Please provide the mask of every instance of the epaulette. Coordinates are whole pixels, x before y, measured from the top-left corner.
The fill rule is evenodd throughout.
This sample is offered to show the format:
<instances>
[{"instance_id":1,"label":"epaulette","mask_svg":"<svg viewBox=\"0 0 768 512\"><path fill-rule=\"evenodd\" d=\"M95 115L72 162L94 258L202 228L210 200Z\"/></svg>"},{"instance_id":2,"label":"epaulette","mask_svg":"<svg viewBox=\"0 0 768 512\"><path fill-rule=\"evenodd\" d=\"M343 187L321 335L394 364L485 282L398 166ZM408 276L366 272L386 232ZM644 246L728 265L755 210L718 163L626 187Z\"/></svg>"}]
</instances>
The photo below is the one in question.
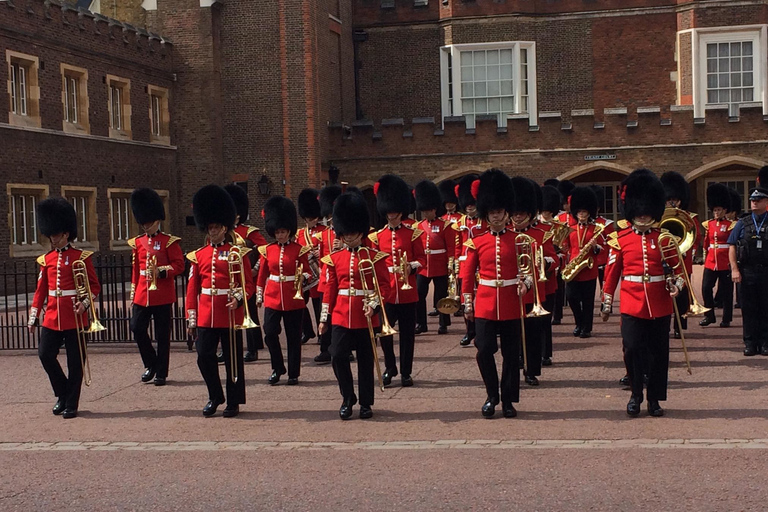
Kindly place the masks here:
<instances>
[{"instance_id":1,"label":"epaulette","mask_svg":"<svg viewBox=\"0 0 768 512\"><path fill-rule=\"evenodd\" d=\"M417 239L424 233L423 230L422 230L415 228L411 228L409 229L413 229L413 233L411 241L415 241Z\"/></svg>"},{"instance_id":2,"label":"epaulette","mask_svg":"<svg viewBox=\"0 0 768 512\"><path fill-rule=\"evenodd\" d=\"M310 246L302 246L299 253L299 256L302 256L306 254L311 251L312 247Z\"/></svg>"},{"instance_id":3,"label":"epaulette","mask_svg":"<svg viewBox=\"0 0 768 512\"><path fill-rule=\"evenodd\" d=\"M84 261L85 260L94 254L94 252L92 251L81 250L81 252L80 259Z\"/></svg>"},{"instance_id":4,"label":"epaulette","mask_svg":"<svg viewBox=\"0 0 768 512\"><path fill-rule=\"evenodd\" d=\"M247 236L256 231L260 231L258 230L260 229L254 226L247 226L246 236Z\"/></svg>"},{"instance_id":5,"label":"epaulette","mask_svg":"<svg viewBox=\"0 0 768 512\"><path fill-rule=\"evenodd\" d=\"M240 247L240 253L241 257L244 257L252 251L252 249L250 248L244 247Z\"/></svg>"},{"instance_id":6,"label":"epaulette","mask_svg":"<svg viewBox=\"0 0 768 512\"><path fill-rule=\"evenodd\" d=\"M463 245L468 248L473 250L476 249L476 248L472 239L468 239L470 240L465 241Z\"/></svg>"},{"instance_id":7,"label":"epaulette","mask_svg":"<svg viewBox=\"0 0 768 512\"><path fill-rule=\"evenodd\" d=\"M447 220L444 220L444 229L447 229L453 225L455 223L451 220L449 219L445 219Z\"/></svg>"},{"instance_id":8,"label":"epaulette","mask_svg":"<svg viewBox=\"0 0 768 512\"><path fill-rule=\"evenodd\" d=\"M551 239L552 239L554 235L554 231L550 229L545 231L543 229L544 235L542 241L542 243L546 243Z\"/></svg>"},{"instance_id":9,"label":"epaulette","mask_svg":"<svg viewBox=\"0 0 768 512\"><path fill-rule=\"evenodd\" d=\"M232 236L233 244L239 246L245 246L246 244L246 240L240 235L236 232L232 231L230 232Z\"/></svg>"},{"instance_id":10,"label":"epaulette","mask_svg":"<svg viewBox=\"0 0 768 512\"><path fill-rule=\"evenodd\" d=\"M706 230L707 228L708 230L708 225L710 221L709 220L701 222L702 227Z\"/></svg>"},{"instance_id":11,"label":"epaulette","mask_svg":"<svg viewBox=\"0 0 768 512\"><path fill-rule=\"evenodd\" d=\"M630 227L630 223L626 219L622 219L618 221L617 222L617 226L622 230L627 228Z\"/></svg>"},{"instance_id":12,"label":"epaulette","mask_svg":"<svg viewBox=\"0 0 768 512\"><path fill-rule=\"evenodd\" d=\"M40 255L36 260L36 261L39 265L44 266L45 264L45 260L47 253L46 254Z\"/></svg>"},{"instance_id":13,"label":"epaulette","mask_svg":"<svg viewBox=\"0 0 768 512\"><path fill-rule=\"evenodd\" d=\"M368 233L368 239L373 243L377 245L378 245L378 232Z\"/></svg>"},{"instance_id":14,"label":"epaulette","mask_svg":"<svg viewBox=\"0 0 768 512\"><path fill-rule=\"evenodd\" d=\"M733 230L735 227L738 221L731 221L730 230Z\"/></svg>"},{"instance_id":15,"label":"epaulette","mask_svg":"<svg viewBox=\"0 0 768 512\"><path fill-rule=\"evenodd\" d=\"M323 264L331 266L334 266L334 264L331 257L330 258L330 254L323 256L320 260Z\"/></svg>"},{"instance_id":16,"label":"epaulette","mask_svg":"<svg viewBox=\"0 0 768 512\"><path fill-rule=\"evenodd\" d=\"M168 241L166 245L166 248L170 247L173 243L178 242L182 239L181 238L176 236L168 235L169 237Z\"/></svg>"},{"instance_id":17,"label":"epaulette","mask_svg":"<svg viewBox=\"0 0 768 512\"><path fill-rule=\"evenodd\" d=\"M389 254L382 251L377 251L376 255L373 257L372 261L375 263L387 257L388 255Z\"/></svg>"},{"instance_id":18,"label":"epaulette","mask_svg":"<svg viewBox=\"0 0 768 512\"><path fill-rule=\"evenodd\" d=\"M694 218L698 217L698 214L694 212L686 212L692 217L690 218Z\"/></svg>"},{"instance_id":19,"label":"epaulette","mask_svg":"<svg viewBox=\"0 0 768 512\"><path fill-rule=\"evenodd\" d=\"M139 237L134 237L127 240L127 244L133 249L136 249L136 239Z\"/></svg>"},{"instance_id":20,"label":"epaulette","mask_svg":"<svg viewBox=\"0 0 768 512\"><path fill-rule=\"evenodd\" d=\"M267 256L267 249L268 245L262 245L257 248L258 251L261 256L261 257L266 258Z\"/></svg>"},{"instance_id":21,"label":"epaulette","mask_svg":"<svg viewBox=\"0 0 768 512\"><path fill-rule=\"evenodd\" d=\"M318 240L318 241L322 241L323 235L322 236L323 231L315 233L312 236Z\"/></svg>"},{"instance_id":22,"label":"epaulette","mask_svg":"<svg viewBox=\"0 0 768 512\"><path fill-rule=\"evenodd\" d=\"M196 251L193 251L186 254L186 258L191 262L197 264Z\"/></svg>"},{"instance_id":23,"label":"epaulette","mask_svg":"<svg viewBox=\"0 0 768 512\"><path fill-rule=\"evenodd\" d=\"M618 250L622 249L618 240L618 237L610 237L610 238L607 242L608 245L612 248Z\"/></svg>"}]
</instances>

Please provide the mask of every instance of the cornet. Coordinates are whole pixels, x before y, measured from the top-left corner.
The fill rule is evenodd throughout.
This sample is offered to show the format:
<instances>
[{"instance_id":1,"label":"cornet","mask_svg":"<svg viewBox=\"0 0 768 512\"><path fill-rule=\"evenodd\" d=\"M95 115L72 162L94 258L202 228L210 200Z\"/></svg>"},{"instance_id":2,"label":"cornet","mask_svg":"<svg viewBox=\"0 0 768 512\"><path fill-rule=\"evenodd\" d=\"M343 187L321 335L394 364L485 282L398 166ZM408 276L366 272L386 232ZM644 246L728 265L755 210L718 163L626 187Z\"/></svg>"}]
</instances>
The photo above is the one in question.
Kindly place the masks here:
<instances>
[{"instance_id":1,"label":"cornet","mask_svg":"<svg viewBox=\"0 0 768 512\"><path fill-rule=\"evenodd\" d=\"M157 264L157 260L156 255L152 254L153 255L148 256L146 264L146 276L149 283L148 290L151 291L157 291L157 282L156 278L155 271Z\"/></svg>"},{"instance_id":2,"label":"cornet","mask_svg":"<svg viewBox=\"0 0 768 512\"><path fill-rule=\"evenodd\" d=\"M296 269L294 280L295 285L295 293L293 297L294 300L303 300L303 295L302 290L304 279L303 268L303 264L297 264Z\"/></svg>"},{"instance_id":3,"label":"cornet","mask_svg":"<svg viewBox=\"0 0 768 512\"><path fill-rule=\"evenodd\" d=\"M402 250L398 250L399 264L395 266L399 267L399 279L402 283L400 290L409 290L413 288L409 283L409 278L406 272L406 268L408 265L407 256L407 252L403 252Z\"/></svg>"}]
</instances>

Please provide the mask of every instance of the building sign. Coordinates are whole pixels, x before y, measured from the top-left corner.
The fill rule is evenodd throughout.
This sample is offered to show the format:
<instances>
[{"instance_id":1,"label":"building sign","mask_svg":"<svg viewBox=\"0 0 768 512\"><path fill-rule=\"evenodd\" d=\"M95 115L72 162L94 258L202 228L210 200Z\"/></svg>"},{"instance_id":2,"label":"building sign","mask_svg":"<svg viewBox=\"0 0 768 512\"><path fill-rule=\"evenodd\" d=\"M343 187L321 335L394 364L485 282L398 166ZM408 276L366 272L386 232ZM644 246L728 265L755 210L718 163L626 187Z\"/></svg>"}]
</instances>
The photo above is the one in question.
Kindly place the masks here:
<instances>
[{"instance_id":1,"label":"building sign","mask_svg":"<svg viewBox=\"0 0 768 512\"><path fill-rule=\"evenodd\" d=\"M611 160L615 160L617 156L614 154L604 154L602 155L586 155L584 158L585 161L590 161Z\"/></svg>"}]
</instances>

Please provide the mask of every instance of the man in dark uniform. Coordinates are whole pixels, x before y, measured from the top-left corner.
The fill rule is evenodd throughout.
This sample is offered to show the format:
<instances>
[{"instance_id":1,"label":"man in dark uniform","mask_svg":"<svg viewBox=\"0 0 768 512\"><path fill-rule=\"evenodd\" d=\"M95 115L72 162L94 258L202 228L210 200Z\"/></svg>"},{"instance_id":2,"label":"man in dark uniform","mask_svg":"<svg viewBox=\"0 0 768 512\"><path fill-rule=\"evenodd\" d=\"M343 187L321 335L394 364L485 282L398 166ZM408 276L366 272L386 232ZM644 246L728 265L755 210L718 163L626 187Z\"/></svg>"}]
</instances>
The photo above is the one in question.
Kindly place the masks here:
<instances>
[{"instance_id":1,"label":"man in dark uniform","mask_svg":"<svg viewBox=\"0 0 768 512\"><path fill-rule=\"evenodd\" d=\"M768 291L768 221L768 211L768 167L763 167L760 171L757 187L751 190L749 199L751 211L737 222L728 240L729 247L729 257L733 281L741 284L741 307L743 319L743 338L745 346L744 356L753 356L757 354L768 355Z\"/></svg>"}]
</instances>

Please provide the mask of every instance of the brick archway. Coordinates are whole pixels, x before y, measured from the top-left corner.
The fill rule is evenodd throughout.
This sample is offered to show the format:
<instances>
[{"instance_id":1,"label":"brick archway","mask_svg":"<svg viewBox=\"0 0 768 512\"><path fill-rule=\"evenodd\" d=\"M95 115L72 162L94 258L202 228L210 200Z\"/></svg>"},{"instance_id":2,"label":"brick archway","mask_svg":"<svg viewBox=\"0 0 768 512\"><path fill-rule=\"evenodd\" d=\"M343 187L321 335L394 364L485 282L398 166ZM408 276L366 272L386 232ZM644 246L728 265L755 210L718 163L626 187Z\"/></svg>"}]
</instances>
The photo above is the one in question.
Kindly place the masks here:
<instances>
[{"instance_id":1,"label":"brick archway","mask_svg":"<svg viewBox=\"0 0 768 512\"><path fill-rule=\"evenodd\" d=\"M685 177L689 183L711 172L716 171L722 168L734 165L741 165L747 167L753 168L756 170L766 165L766 162L754 158L738 155L723 158L703 165L688 173Z\"/></svg>"},{"instance_id":2,"label":"brick archway","mask_svg":"<svg viewBox=\"0 0 768 512\"><path fill-rule=\"evenodd\" d=\"M444 173L439 175L433 179L434 183L438 184L442 182L442 181L451 180L451 179L457 181L462 177L469 174L475 174L479 175L483 173L486 169L474 169L470 168L457 171L452 171Z\"/></svg>"},{"instance_id":3,"label":"brick archway","mask_svg":"<svg viewBox=\"0 0 768 512\"><path fill-rule=\"evenodd\" d=\"M596 161L598 162L593 162L577 167L568 171L557 177L560 180L572 180L580 176L594 171L605 170L612 171L624 175L629 175L633 170L633 169L608 161Z\"/></svg>"}]
</instances>

